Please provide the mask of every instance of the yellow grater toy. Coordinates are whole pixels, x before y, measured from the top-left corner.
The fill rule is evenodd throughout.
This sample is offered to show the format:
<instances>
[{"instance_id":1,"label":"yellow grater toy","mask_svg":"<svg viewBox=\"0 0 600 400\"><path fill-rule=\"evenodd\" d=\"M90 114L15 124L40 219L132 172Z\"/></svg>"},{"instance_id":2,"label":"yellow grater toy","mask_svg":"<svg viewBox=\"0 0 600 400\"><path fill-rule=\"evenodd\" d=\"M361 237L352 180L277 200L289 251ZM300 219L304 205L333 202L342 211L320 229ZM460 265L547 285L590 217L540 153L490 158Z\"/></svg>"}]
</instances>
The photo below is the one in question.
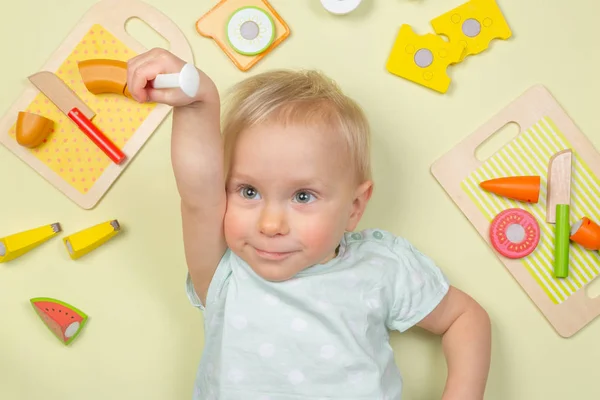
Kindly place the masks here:
<instances>
[{"instance_id":1,"label":"yellow grater toy","mask_svg":"<svg viewBox=\"0 0 600 400\"><path fill-rule=\"evenodd\" d=\"M439 36L429 33L422 35L415 34L410 25L402 24L386 64L386 69L391 73L442 93L446 93L451 81L446 71L449 65L457 63L460 59L464 48L459 45L447 42Z\"/></svg>"},{"instance_id":2,"label":"yellow grater toy","mask_svg":"<svg viewBox=\"0 0 600 400\"><path fill-rule=\"evenodd\" d=\"M505 40L511 37L512 32L495 0L471 0L447 12L432 20L431 24L435 32L439 35L443 35L447 36L450 42L457 44L464 48L464 52L461 57L460 62L469 55L472 55L480 53L489 47L489 43L494 39L501 39Z\"/></svg>"},{"instance_id":3,"label":"yellow grater toy","mask_svg":"<svg viewBox=\"0 0 600 400\"><path fill-rule=\"evenodd\" d=\"M119 222L115 219L98 224L63 238L64 244L69 254L70 258L74 260L79 258L92 251L108 241L119 233L120 233L121 229Z\"/></svg>"},{"instance_id":4,"label":"yellow grater toy","mask_svg":"<svg viewBox=\"0 0 600 400\"><path fill-rule=\"evenodd\" d=\"M40 245L61 232L61 227L59 223L53 223L10 235L0 239L0 263L7 262L19 257Z\"/></svg>"}]
</instances>

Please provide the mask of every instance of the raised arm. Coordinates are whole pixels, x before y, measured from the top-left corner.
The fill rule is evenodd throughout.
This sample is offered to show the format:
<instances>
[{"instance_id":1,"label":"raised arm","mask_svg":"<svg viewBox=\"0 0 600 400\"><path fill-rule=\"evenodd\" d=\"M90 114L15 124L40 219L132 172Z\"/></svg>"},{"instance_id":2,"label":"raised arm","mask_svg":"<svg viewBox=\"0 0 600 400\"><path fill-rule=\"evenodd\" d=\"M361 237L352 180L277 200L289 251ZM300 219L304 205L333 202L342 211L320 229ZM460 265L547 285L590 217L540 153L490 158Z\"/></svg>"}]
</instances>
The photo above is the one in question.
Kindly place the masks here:
<instances>
[{"instance_id":1,"label":"raised arm","mask_svg":"<svg viewBox=\"0 0 600 400\"><path fill-rule=\"evenodd\" d=\"M220 131L220 100L217 88L211 79L199 69L200 83L198 92L194 98L189 98L180 89L152 89L152 82L158 74L179 72L186 62L163 49L153 49L130 60L128 64L128 87L133 97L140 102L152 101L174 106L173 115L171 150L172 163L177 186L181 199L181 207L185 255L190 275L196 291L202 302L205 303L207 290L219 261L226 249L223 233L223 221L226 205L223 158L223 146Z\"/></svg>"}]
</instances>

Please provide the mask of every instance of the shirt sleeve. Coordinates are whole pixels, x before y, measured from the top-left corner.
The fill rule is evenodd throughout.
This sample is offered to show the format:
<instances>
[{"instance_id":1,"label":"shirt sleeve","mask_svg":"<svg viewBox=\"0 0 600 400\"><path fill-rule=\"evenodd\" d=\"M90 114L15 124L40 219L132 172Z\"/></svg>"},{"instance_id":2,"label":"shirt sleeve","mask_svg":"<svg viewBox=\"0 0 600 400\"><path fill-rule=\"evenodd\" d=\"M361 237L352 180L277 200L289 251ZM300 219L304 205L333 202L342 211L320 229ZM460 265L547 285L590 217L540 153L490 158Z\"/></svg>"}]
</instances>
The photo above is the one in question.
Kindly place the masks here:
<instances>
[{"instance_id":1,"label":"shirt sleeve","mask_svg":"<svg viewBox=\"0 0 600 400\"><path fill-rule=\"evenodd\" d=\"M213 304L218 301L228 283L228 280L231 274L231 250L228 248L221 259L210 282L207 294L206 304L202 303L194 288L189 271L187 273L185 287L187 297L191 304L202 311L204 311Z\"/></svg>"},{"instance_id":2,"label":"shirt sleeve","mask_svg":"<svg viewBox=\"0 0 600 400\"><path fill-rule=\"evenodd\" d=\"M449 289L448 280L432 259L422 253L406 240L402 238L397 238L394 244L394 250L397 256L397 263L391 271L391 304L387 324L389 328L403 332L415 325L435 309L447 293Z\"/></svg>"}]
</instances>

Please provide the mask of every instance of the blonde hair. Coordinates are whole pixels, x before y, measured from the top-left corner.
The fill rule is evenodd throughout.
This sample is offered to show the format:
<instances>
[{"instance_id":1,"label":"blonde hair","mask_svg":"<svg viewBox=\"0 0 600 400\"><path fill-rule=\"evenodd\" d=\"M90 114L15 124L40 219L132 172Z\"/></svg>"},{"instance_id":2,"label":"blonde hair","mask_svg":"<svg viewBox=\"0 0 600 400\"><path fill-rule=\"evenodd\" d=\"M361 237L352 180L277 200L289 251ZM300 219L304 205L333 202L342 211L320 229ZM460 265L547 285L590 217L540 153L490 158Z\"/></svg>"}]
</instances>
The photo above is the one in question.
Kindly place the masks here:
<instances>
[{"instance_id":1,"label":"blonde hair","mask_svg":"<svg viewBox=\"0 0 600 400\"><path fill-rule=\"evenodd\" d=\"M242 131L257 124L273 121L284 123L296 123L321 124L328 127L323 133L332 131L343 136L355 169L355 175L359 183L371 179L370 144L370 127L364 112L358 104L343 93L336 83L319 71L311 70L294 71L288 70L275 70L250 77L238 83L230 90L223 115L222 130L224 141L226 177L228 177L232 157L236 141Z\"/></svg>"}]
</instances>

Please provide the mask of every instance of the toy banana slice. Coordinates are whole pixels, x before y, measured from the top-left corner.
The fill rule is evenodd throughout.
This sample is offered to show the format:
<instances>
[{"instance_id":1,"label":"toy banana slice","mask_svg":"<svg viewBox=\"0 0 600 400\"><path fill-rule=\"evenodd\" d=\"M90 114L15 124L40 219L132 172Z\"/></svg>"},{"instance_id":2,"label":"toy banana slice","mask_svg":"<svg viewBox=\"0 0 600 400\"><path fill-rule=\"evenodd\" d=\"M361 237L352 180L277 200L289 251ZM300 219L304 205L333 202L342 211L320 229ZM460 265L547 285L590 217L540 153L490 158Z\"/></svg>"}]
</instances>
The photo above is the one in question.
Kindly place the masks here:
<instances>
[{"instance_id":1,"label":"toy banana slice","mask_svg":"<svg viewBox=\"0 0 600 400\"><path fill-rule=\"evenodd\" d=\"M10 235L0 239L0 263L7 262L21 256L35 248L53 237L61 231L61 227L59 223L53 223Z\"/></svg>"},{"instance_id":2,"label":"toy banana slice","mask_svg":"<svg viewBox=\"0 0 600 400\"><path fill-rule=\"evenodd\" d=\"M71 259L77 259L89 253L108 241L119 233L120 233L121 229L120 225L116 219L98 224L63 238L63 241Z\"/></svg>"},{"instance_id":3,"label":"toy banana slice","mask_svg":"<svg viewBox=\"0 0 600 400\"><path fill-rule=\"evenodd\" d=\"M121 95L132 98L127 86L127 63L121 60L107 59L89 59L78 62L78 67L83 83L88 91L96 95L110 93Z\"/></svg>"}]
</instances>

